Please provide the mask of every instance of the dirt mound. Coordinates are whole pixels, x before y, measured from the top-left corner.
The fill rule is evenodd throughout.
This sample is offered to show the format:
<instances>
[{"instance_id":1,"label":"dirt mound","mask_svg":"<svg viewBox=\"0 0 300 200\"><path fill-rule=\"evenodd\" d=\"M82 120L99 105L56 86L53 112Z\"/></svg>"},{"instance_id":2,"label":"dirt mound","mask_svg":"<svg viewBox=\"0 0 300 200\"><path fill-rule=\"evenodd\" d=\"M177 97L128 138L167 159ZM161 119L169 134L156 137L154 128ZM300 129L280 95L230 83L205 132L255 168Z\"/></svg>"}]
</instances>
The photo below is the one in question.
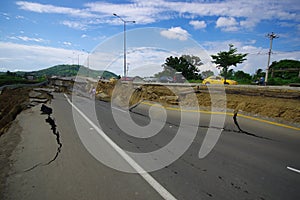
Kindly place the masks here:
<instances>
[{"instance_id":1,"label":"dirt mound","mask_svg":"<svg viewBox=\"0 0 300 200\"><path fill-rule=\"evenodd\" d=\"M120 82L112 84L108 83L99 83L97 89L100 93L105 94L105 100L110 100L113 94L114 102L121 106L129 107L143 100L157 102L163 105L178 105L179 103L184 106L191 107L198 106L205 109L210 110L212 98L215 100L213 106L222 108L227 107L227 109L243 111L255 115L281 119L295 123L300 123L300 110L299 91L279 90L259 87L247 88L237 87L239 88L225 88L225 94L220 93L220 88L213 89L209 92L206 86L196 87L192 89L188 88L173 86L166 86L154 84L152 85L137 85L130 83L125 84ZM194 95L196 95L196 102L194 96ZM227 101L223 101L225 97Z\"/></svg>"}]
</instances>

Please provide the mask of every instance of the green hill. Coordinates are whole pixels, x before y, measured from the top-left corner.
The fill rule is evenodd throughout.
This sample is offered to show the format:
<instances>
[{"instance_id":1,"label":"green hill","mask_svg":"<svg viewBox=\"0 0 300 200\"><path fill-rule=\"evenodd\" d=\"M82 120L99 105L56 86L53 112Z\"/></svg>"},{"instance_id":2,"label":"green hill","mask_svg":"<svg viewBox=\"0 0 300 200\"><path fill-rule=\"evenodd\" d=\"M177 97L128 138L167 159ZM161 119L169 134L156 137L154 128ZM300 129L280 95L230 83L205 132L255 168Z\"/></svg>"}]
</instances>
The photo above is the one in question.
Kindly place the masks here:
<instances>
[{"instance_id":1,"label":"green hill","mask_svg":"<svg viewBox=\"0 0 300 200\"><path fill-rule=\"evenodd\" d=\"M111 72L107 71L88 69L87 67L75 65L55 65L57 66L49 67L49 68L36 71L28 72L19 71L17 72L9 72L11 71L4 72L0 72L0 86L6 85L19 84L28 84L41 82L46 80L47 77L57 76L62 77L67 77L80 75L81 76L86 76L94 78L98 78L101 77L105 79L109 79L113 77L115 78L119 78L120 77Z\"/></svg>"},{"instance_id":2,"label":"green hill","mask_svg":"<svg viewBox=\"0 0 300 200\"><path fill-rule=\"evenodd\" d=\"M83 76L87 76L95 78L100 77L102 77L108 79L113 77L117 78L118 76L112 72L99 70L88 69L88 68L84 66L74 65L58 65L45 69L37 71L30 72L29 74L33 75L37 77L41 77L48 76L46 77L57 76L64 76L64 77L80 75Z\"/></svg>"}]
</instances>

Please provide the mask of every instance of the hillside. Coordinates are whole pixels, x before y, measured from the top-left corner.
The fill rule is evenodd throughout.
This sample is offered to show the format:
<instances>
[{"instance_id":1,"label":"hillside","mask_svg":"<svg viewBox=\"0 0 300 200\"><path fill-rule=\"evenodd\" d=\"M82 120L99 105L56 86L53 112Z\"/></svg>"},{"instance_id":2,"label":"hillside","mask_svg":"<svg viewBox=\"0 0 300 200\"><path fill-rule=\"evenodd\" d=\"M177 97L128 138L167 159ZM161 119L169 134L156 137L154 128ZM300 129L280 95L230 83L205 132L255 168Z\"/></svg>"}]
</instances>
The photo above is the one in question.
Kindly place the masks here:
<instances>
[{"instance_id":1,"label":"hillside","mask_svg":"<svg viewBox=\"0 0 300 200\"><path fill-rule=\"evenodd\" d=\"M57 76L64 77L76 76L77 75L86 76L90 77L95 78L101 77L105 79L109 79L113 77L115 78L119 78L117 75L111 72L98 70L88 69L87 67L75 65L58 65L51 67L37 71L27 72L22 71L14 72L6 71L8 72L0 72L0 86L18 84L31 84L40 82L45 81L47 77Z\"/></svg>"},{"instance_id":2,"label":"hillside","mask_svg":"<svg viewBox=\"0 0 300 200\"><path fill-rule=\"evenodd\" d=\"M79 65L57 65L49 68L37 71L30 72L30 74L38 77L48 76L46 77L53 76L74 76L78 75L87 76L91 77L96 78L99 76L100 76L107 79L114 77L118 77L117 75L111 72L107 71L98 70L88 69L87 67Z\"/></svg>"}]
</instances>

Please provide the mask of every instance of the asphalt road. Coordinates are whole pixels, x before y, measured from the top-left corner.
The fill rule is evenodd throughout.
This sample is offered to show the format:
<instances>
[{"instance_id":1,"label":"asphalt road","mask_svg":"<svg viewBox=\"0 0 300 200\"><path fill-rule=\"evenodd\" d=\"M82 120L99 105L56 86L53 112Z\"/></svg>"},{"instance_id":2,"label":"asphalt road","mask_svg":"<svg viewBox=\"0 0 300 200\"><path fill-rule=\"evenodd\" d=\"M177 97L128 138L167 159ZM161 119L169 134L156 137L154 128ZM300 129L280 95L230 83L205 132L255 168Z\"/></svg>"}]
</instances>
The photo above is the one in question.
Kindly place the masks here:
<instances>
[{"instance_id":1,"label":"asphalt road","mask_svg":"<svg viewBox=\"0 0 300 200\"><path fill-rule=\"evenodd\" d=\"M15 174L10 180L11 184L8 191L8 199L160 199L164 198L191 199L300 199L300 171L296 171L300 168L300 130L242 117L237 118L239 126L244 132L239 131L230 115L225 115L225 122L224 127L210 127L210 119L214 117L214 114L200 113L200 124L196 127L188 121L195 119L196 112L186 112L185 118L188 118L183 124L178 110L172 109L166 111L167 116L165 124L159 133L148 138L138 138L124 133L115 122L112 113L117 114L120 120L129 120L124 109L115 107L111 108L110 104L98 101L94 103L88 99L83 98L74 99L72 103L62 94L56 94L50 106L53 110L53 114L62 145L61 151L53 162L45 166L34 166L25 172ZM151 152L164 147L171 142L182 126L186 134L181 140L188 140L191 134L188 132L197 129L197 133L191 144L181 157L174 162L158 170L147 173L136 174L121 172L111 168L99 162L96 158L101 159L108 163L112 162L127 169L147 169L148 165L137 161L139 167L135 167L135 161L128 161L125 156L106 142L110 140L118 147L129 152L134 152L138 154ZM209 128L213 128L222 131L220 138L209 154L203 158L199 159L199 151ZM138 125L147 126L151 121L149 117L149 104L144 103L133 108L130 116ZM157 110L152 116L154 126L160 124L161 113ZM35 156L45 159L43 151L34 150ZM22 184L17 184L19 176L26 177L26 181ZM51 152L56 151L56 145L52 137ZM106 140L100 135L101 130L108 136ZM39 143L47 143L48 139L40 138ZM72 105L79 105L80 112L73 107L72 113ZM99 123L102 130L94 126ZM91 114L94 108L96 111L96 115ZM46 116L42 116L41 123L45 120ZM86 149L85 144L92 144ZM11 194L16 190L19 194ZM89 152L99 152L93 155ZM174 154L169 150L170 156ZM77 120L74 124L74 116Z\"/></svg>"}]
</instances>

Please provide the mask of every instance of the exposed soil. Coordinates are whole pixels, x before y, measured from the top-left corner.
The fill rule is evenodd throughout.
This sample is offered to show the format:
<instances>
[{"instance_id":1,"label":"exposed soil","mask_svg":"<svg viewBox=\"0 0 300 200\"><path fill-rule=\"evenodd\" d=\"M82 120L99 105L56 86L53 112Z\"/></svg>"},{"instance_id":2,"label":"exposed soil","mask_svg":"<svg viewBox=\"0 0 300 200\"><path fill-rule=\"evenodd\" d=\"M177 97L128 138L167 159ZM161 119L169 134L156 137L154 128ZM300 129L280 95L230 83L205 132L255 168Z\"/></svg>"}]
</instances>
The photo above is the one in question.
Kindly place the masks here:
<instances>
[{"instance_id":1,"label":"exposed soil","mask_svg":"<svg viewBox=\"0 0 300 200\"><path fill-rule=\"evenodd\" d=\"M1 91L0 98L0 136L7 131L11 123L16 117L19 113L25 109L29 108L40 103L51 100L52 96L46 91L41 90L35 90L39 88L36 88L26 87L26 88L4 89Z\"/></svg>"},{"instance_id":2,"label":"exposed soil","mask_svg":"<svg viewBox=\"0 0 300 200\"><path fill-rule=\"evenodd\" d=\"M263 117L276 118L280 120L296 123L300 123L300 91L281 90L256 88L245 88L244 91L240 88L225 88L222 94L222 89L218 88L208 91L207 87L190 88L168 87L156 85L143 85L138 87L131 84L118 84L114 87L108 84L98 84L97 93L102 95L97 95L100 100L101 96L105 96L106 98L102 100L106 100L112 95L112 89L114 89L113 94L114 101L121 106L131 106L143 100L158 102L164 105L176 105L180 104L189 107L193 107L197 105L203 109L211 109L211 100L214 99L213 104L214 107L226 108L237 111L242 111L254 115L258 115Z\"/></svg>"},{"instance_id":3,"label":"exposed soil","mask_svg":"<svg viewBox=\"0 0 300 200\"><path fill-rule=\"evenodd\" d=\"M230 109L242 111L255 115L259 115L265 117L276 118L295 123L300 123L300 91L279 90L260 88L226 88L226 94L220 94L220 89L216 88L209 93L207 87L203 86L196 88L173 87L173 86L168 87L160 85L142 85L138 86L131 84L122 84L119 82L103 82L99 81L94 87L96 87L96 98L100 100L110 101L112 95L115 102L121 106L131 106L143 100L158 102L164 105L178 105L179 103L184 106L192 107L198 104L202 108L210 109L212 97L214 100L214 107L226 107ZM15 89L4 89L0 95L0 136L7 131L11 123L21 111L31 106L30 95L35 88L19 88ZM52 99L47 92L37 91L41 93L34 98L43 98ZM226 98L226 105L224 105L224 98ZM197 100L191 98L196 96Z\"/></svg>"},{"instance_id":4,"label":"exposed soil","mask_svg":"<svg viewBox=\"0 0 300 200\"><path fill-rule=\"evenodd\" d=\"M28 95L31 89L27 88L19 88L15 89L6 89L2 90L2 92L0 96L0 136L9 128L10 124L22 110L26 109L28 104L29 104L29 95Z\"/></svg>"}]
</instances>

